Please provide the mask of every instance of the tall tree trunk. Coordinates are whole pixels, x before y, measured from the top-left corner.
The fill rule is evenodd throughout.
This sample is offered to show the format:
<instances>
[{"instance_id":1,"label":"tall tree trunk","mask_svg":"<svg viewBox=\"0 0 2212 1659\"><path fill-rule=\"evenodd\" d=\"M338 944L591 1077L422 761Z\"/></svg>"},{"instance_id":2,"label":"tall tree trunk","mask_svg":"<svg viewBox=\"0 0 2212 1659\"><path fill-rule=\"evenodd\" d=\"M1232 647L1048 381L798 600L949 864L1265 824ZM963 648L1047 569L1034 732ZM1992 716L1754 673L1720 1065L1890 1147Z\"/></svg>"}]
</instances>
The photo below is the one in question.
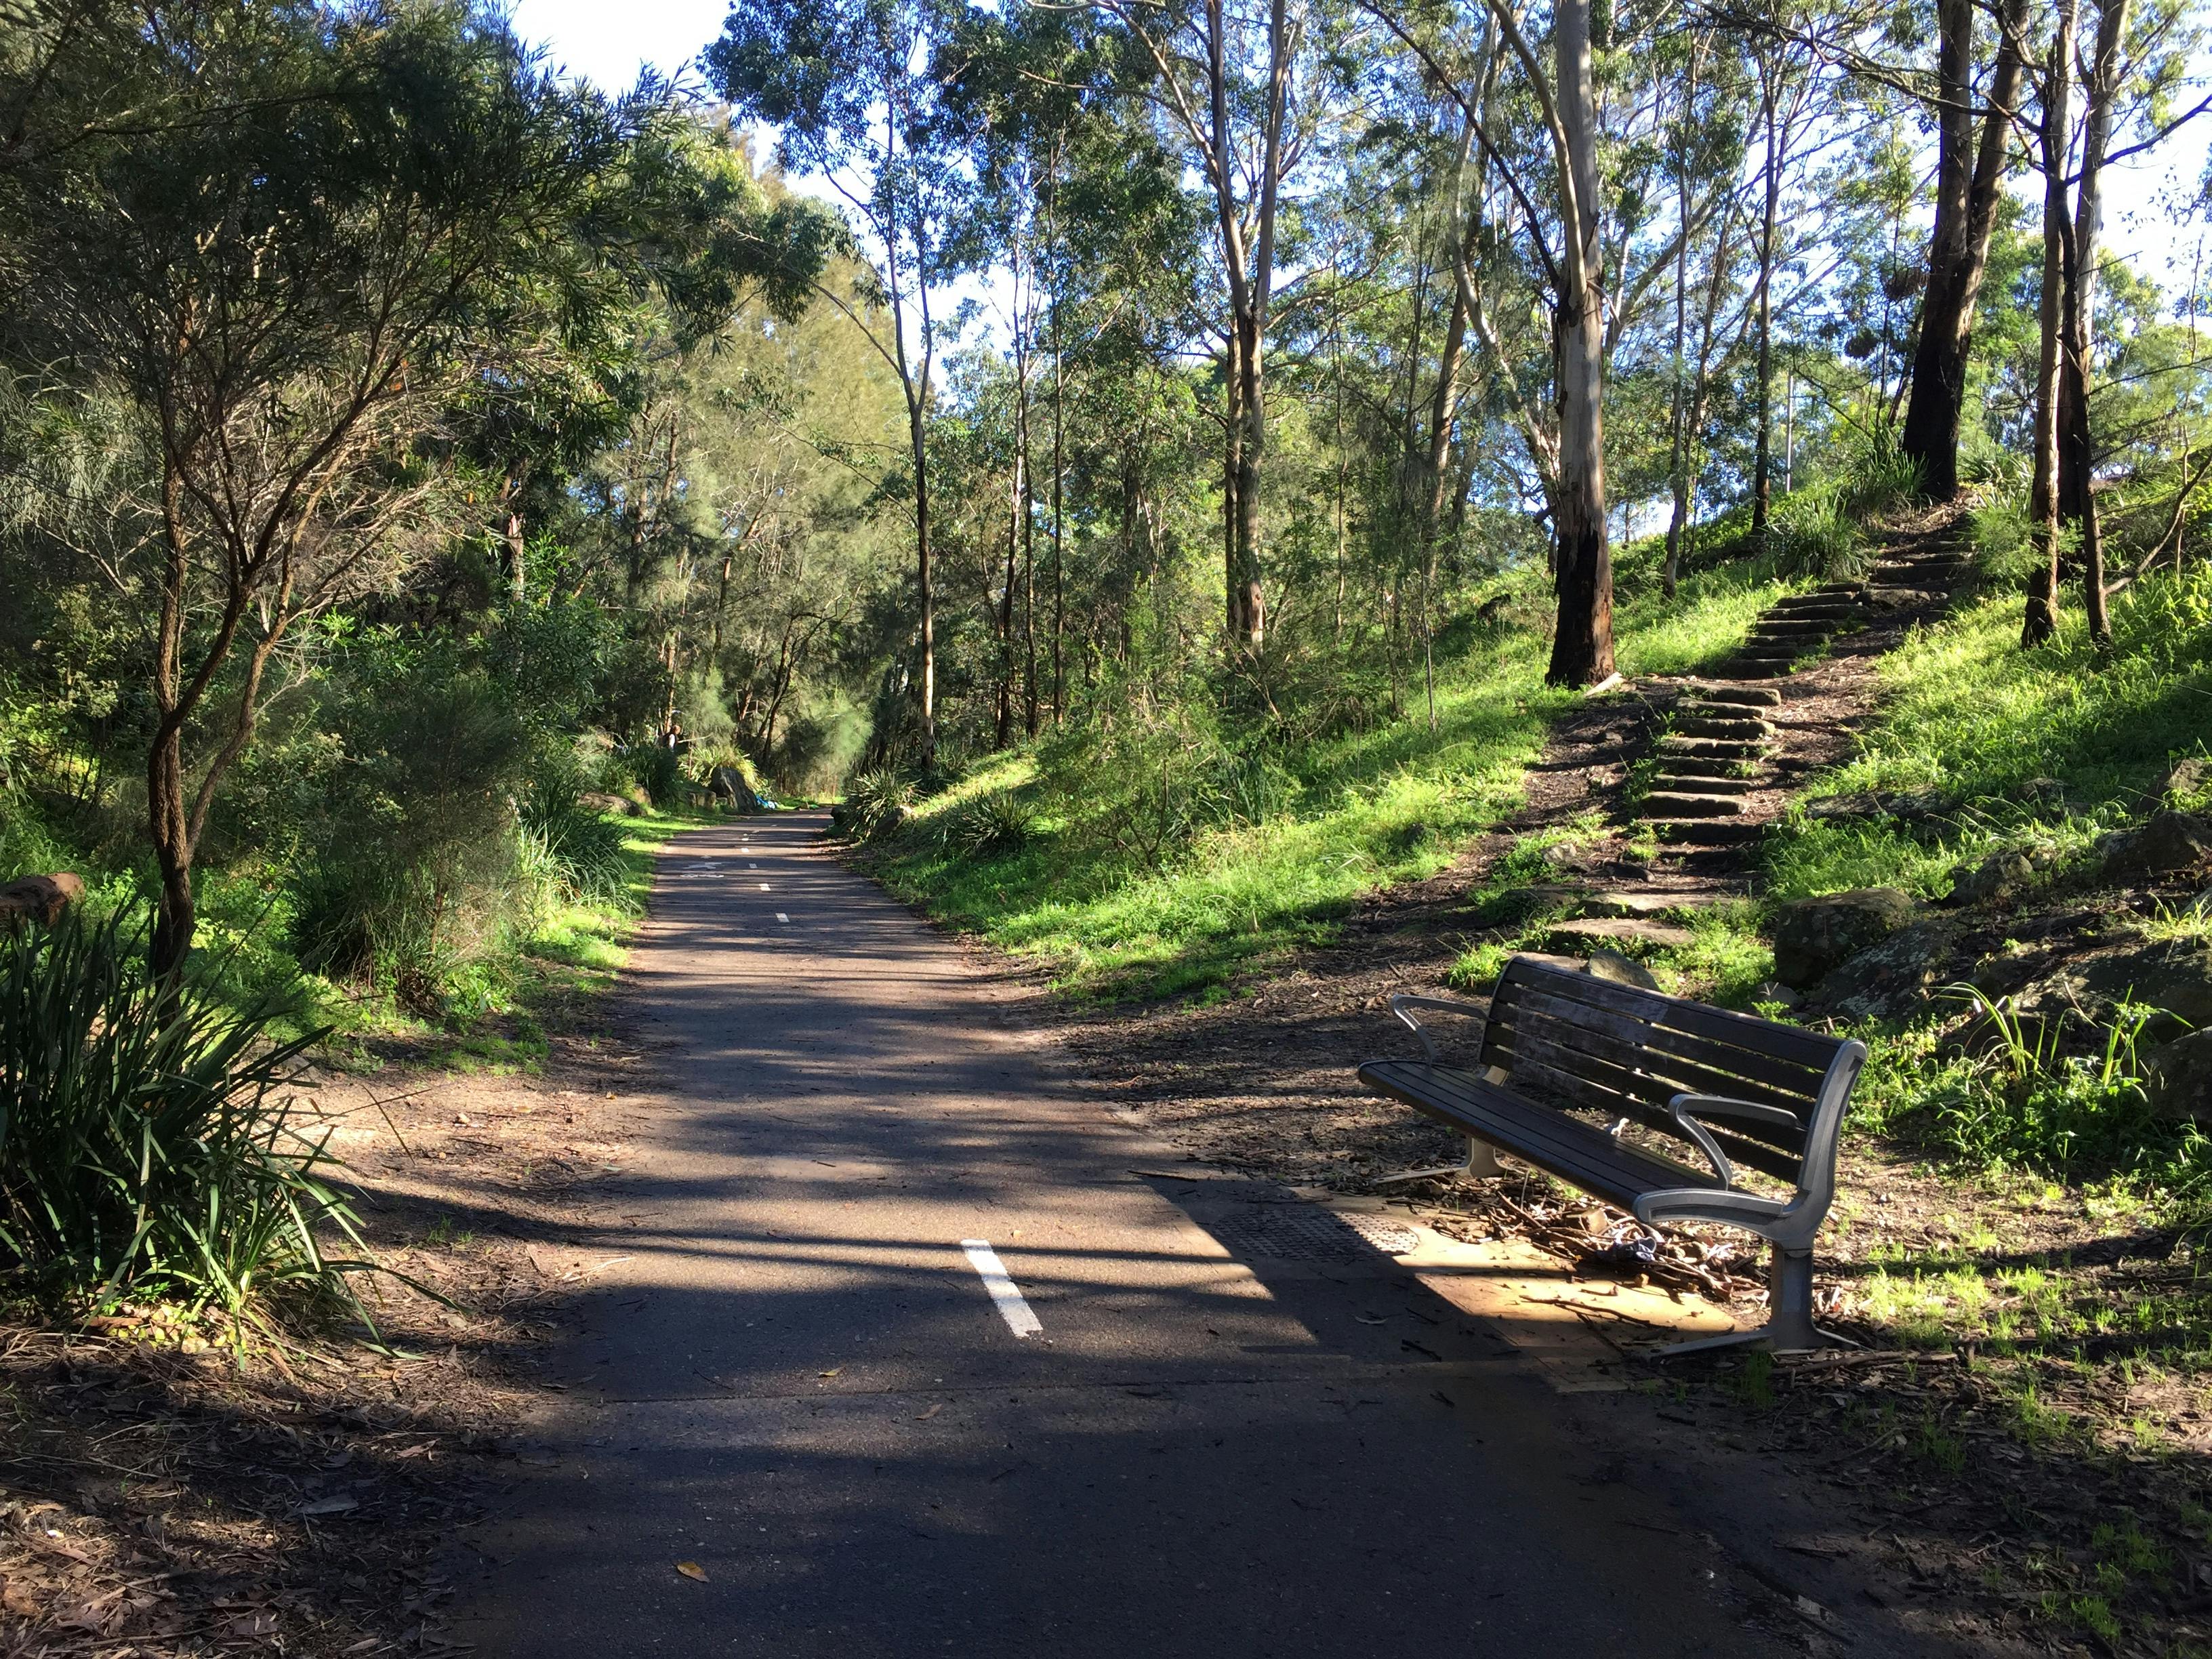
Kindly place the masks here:
<instances>
[{"instance_id":1,"label":"tall tree trunk","mask_svg":"<svg viewBox=\"0 0 2212 1659\"><path fill-rule=\"evenodd\" d=\"M1702 308L1698 342L1683 424L1682 454L1674 478L1674 494L1668 532L1665 580L1670 597L1678 575L1680 558L1695 510L1700 468L1698 450L1710 402L1715 330L1729 267L1732 222L1725 215L1717 228Z\"/></svg>"},{"instance_id":2,"label":"tall tree trunk","mask_svg":"<svg viewBox=\"0 0 2212 1659\"><path fill-rule=\"evenodd\" d=\"M1010 494L1010 506L1002 594L996 618L1000 660L996 705L994 750L1006 750L1012 738L1013 690L1017 670L1013 643L1013 613L1025 489L1022 454L1018 445Z\"/></svg>"},{"instance_id":3,"label":"tall tree trunk","mask_svg":"<svg viewBox=\"0 0 2212 1659\"><path fill-rule=\"evenodd\" d=\"M2063 302L2071 232L2067 213L2066 177L2070 121L2069 82L2076 0L2064 0L2045 67L2039 147L2041 169L2045 174L2044 252L2040 301L2034 475L2031 508L2039 527L2042 556L2027 595L2022 638L2023 647L2034 647L2051 638L2057 630L2060 569L2059 407Z\"/></svg>"},{"instance_id":4,"label":"tall tree trunk","mask_svg":"<svg viewBox=\"0 0 2212 1659\"><path fill-rule=\"evenodd\" d=\"M1241 649L1255 650L1264 642L1265 608L1259 559L1261 529L1261 465L1266 438L1261 358L1263 338L1259 318L1248 313L1235 319L1240 344L1235 358L1239 379L1237 436L1230 456L1234 475L1229 578L1231 628L1234 643Z\"/></svg>"},{"instance_id":5,"label":"tall tree trunk","mask_svg":"<svg viewBox=\"0 0 2212 1659\"><path fill-rule=\"evenodd\" d=\"M2090 423L2090 399L2094 364L2094 320L2101 173L2118 88L2118 61L2127 20L2129 0L2102 0L2095 53L2084 83L2084 125L2072 241L2072 280L2068 286L2063 380L2070 393L2063 401L2068 420L2061 450L2062 501L2069 471L2072 474L2073 513L2080 526L2085 604L2092 638L2100 646L2110 645L2112 634L2106 591L2106 571L2094 478L2096 460Z\"/></svg>"},{"instance_id":6,"label":"tall tree trunk","mask_svg":"<svg viewBox=\"0 0 2212 1659\"><path fill-rule=\"evenodd\" d=\"M2019 97L2023 68L2018 45L2026 24L2027 0L2006 0L2000 18L2001 32L1978 145L1974 144L1971 104L1975 9L1972 0L1942 0L1939 8L1939 120L1938 189L1927 281L1911 374L1911 392L1900 434L1900 451L1920 468L1922 492L1931 501L1948 501L1957 493L1957 451L1973 322L1988 259L2012 134L2009 117Z\"/></svg>"},{"instance_id":7,"label":"tall tree trunk","mask_svg":"<svg viewBox=\"0 0 2212 1659\"><path fill-rule=\"evenodd\" d=\"M1686 520L1687 496L1686 386L1687 264L1689 251L1690 191L1687 158L1680 147L1674 158L1678 218L1681 229L1674 248L1674 314L1672 348L1669 418L1669 477L1672 501L1662 570L1662 593L1669 601L1677 595L1681 534ZM1681 118L1686 136L1694 112L1696 95L1695 54L1684 92Z\"/></svg>"},{"instance_id":8,"label":"tall tree trunk","mask_svg":"<svg viewBox=\"0 0 2212 1659\"><path fill-rule=\"evenodd\" d=\"M1613 590L1604 472L1602 419L1604 288L1600 219L1596 121L1589 0L1556 0L1554 16L1559 112L1566 163L1562 202L1563 283L1554 325L1559 419L1556 574L1558 622L1547 678L1553 684L1586 687L1614 672L1612 623Z\"/></svg>"},{"instance_id":9,"label":"tall tree trunk","mask_svg":"<svg viewBox=\"0 0 2212 1659\"><path fill-rule=\"evenodd\" d=\"M1269 88L1261 136L1258 187L1249 250L1235 193L1241 157L1231 131L1224 0L1205 0L1207 91L1212 137L1206 147L1230 296L1229 431L1226 457L1226 617L1231 650L1255 651L1265 641L1265 609L1260 564L1261 465L1265 451L1264 352L1292 46L1285 0L1272 0L1269 9Z\"/></svg>"},{"instance_id":10,"label":"tall tree trunk","mask_svg":"<svg viewBox=\"0 0 2212 1659\"><path fill-rule=\"evenodd\" d=\"M1057 295L1053 302L1054 345L1052 532L1054 602L1051 649L1053 679L1052 716L1055 728L1063 722L1065 706L1065 604L1063 521L1063 390L1062 362Z\"/></svg>"},{"instance_id":11,"label":"tall tree trunk","mask_svg":"<svg viewBox=\"0 0 2212 1659\"><path fill-rule=\"evenodd\" d=\"M1780 67L1762 63L1760 69L1762 110L1766 131L1764 169L1764 196L1757 288L1757 323L1756 415L1752 532L1755 543L1763 543L1770 518L1772 342L1771 301L1780 187L1781 158L1778 130Z\"/></svg>"},{"instance_id":12,"label":"tall tree trunk","mask_svg":"<svg viewBox=\"0 0 2212 1659\"><path fill-rule=\"evenodd\" d=\"M910 442L915 474L914 488L918 589L919 657L917 692L925 750L925 763L933 761L937 738L934 699L934 615L927 463L923 410L918 398L912 403L909 422Z\"/></svg>"}]
</instances>

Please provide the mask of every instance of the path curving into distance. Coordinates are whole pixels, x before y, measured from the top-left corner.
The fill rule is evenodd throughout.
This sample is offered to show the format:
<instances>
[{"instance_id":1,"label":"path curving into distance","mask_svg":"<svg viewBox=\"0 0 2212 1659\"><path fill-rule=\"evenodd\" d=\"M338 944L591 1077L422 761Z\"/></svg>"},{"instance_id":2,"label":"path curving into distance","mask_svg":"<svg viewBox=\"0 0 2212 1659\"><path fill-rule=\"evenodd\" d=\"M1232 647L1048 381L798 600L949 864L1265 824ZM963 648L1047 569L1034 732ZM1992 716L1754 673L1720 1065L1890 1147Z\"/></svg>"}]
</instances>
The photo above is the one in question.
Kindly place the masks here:
<instances>
[{"instance_id":1,"label":"path curving into distance","mask_svg":"<svg viewBox=\"0 0 2212 1659\"><path fill-rule=\"evenodd\" d=\"M491 1523L471 1536L483 1567L460 1584L453 1637L491 1659L731 1654L793 1659L1245 1659L1245 1656L1769 1655L1802 1648L1747 1623L1737 1580L1695 1524L1636 1488L1500 1340L1372 1249L1320 1237L1346 1224L1317 1210L1315 1259L1237 1258L1215 1184L1142 1176L1174 1156L1060 1083L1003 1019L986 975L962 951L827 854L814 814L758 818L683 836L665 858L629 978L670 1083L618 1192L631 1218L550 1373L570 1387Z\"/></svg>"}]
</instances>

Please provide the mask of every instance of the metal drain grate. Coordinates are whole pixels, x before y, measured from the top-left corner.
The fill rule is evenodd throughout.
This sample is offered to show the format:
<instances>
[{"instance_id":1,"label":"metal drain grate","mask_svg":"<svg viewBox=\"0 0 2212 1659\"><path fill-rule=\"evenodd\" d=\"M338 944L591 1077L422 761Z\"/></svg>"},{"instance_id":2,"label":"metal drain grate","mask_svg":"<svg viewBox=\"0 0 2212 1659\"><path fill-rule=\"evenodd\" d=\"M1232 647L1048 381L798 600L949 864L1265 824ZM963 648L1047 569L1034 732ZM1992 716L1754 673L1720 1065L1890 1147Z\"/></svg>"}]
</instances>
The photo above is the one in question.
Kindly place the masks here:
<instances>
[{"instance_id":1,"label":"metal drain grate","mask_svg":"<svg viewBox=\"0 0 2212 1659\"><path fill-rule=\"evenodd\" d=\"M1370 1259L1374 1254L1397 1255L1417 1249L1419 1235L1412 1228L1380 1215L1335 1212L1298 1202L1251 1205L1214 1216L1204 1224L1232 1253L1290 1260L1356 1262Z\"/></svg>"}]
</instances>

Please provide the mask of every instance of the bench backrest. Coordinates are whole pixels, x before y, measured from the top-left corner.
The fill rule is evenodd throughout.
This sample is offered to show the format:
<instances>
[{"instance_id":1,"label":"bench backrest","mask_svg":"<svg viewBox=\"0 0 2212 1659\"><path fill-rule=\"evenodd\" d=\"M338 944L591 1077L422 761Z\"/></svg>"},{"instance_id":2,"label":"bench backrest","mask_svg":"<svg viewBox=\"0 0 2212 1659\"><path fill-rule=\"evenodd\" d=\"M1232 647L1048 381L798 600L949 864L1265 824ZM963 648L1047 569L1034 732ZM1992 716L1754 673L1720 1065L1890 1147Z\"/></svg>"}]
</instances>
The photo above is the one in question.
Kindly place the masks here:
<instances>
[{"instance_id":1,"label":"bench backrest","mask_svg":"<svg viewBox=\"0 0 2212 1659\"><path fill-rule=\"evenodd\" d=\"M1668 1108L1680 1093L1714 1095L1785 1109L1796 1115L1798 1127L1722 1117L1700 1118L1729 1160L1801 1186L1808 1133L1829 1144L1814 1147L1817 1184L1832 1178L1833 1137L1843 1104L1829 1075L1846 1048L1855 1052L1845 1062L1855 1077L1859 1044L1615 982L1547 962L1519 956L1510 962L1495 990L1483 1031L1480 1062L1509 1073L1513 1093L1564 1109L1583 1109L1637 1121L1687 1142ZM1850 1077L1834 1079L1847 1092Z\"/></svg>"}]
</instances>

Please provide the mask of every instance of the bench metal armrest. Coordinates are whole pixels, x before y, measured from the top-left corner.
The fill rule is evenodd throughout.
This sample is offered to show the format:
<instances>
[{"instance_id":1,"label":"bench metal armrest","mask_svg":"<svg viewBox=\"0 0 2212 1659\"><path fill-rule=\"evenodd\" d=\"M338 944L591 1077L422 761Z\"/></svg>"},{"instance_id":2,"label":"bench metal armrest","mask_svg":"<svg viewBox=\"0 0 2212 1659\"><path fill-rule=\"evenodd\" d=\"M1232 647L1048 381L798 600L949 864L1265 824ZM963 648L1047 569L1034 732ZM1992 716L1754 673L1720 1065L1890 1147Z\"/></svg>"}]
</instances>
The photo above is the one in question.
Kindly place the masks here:
<instances>
[{"instance_id":1,"label":"bench metal armrest","mask_svg":"<svg viewBox=\"0 0 2212 1659\"><path fill-rule=\"evenodd\" d=\"M1418 1038L1426 1058L1432 1062L1439 1058L1429 1034L1408 1010L1417 1007L1477 1019L1487 1018L1487 1006L1466 1000L1398 993L1389 999L1390 1012Z\"/></svg>"},{"instance_id":2,"label":"bench metal armrest","mask_svg":"<svg viewBox=\"0 0 2212 1659\"><path fill-rule=\"evenodd\" d=\"M1674 1096L1668 1105L1674 1120L1705 1154L1723 1185L1733 1188L1733 1168L1713 1138L1693 1113L1771 1122L1790 1127L1801 1126L1800 1115L1786 1109L1723 1097L1686 1092Z\"/></svg>"},{"instance_id":3,"label":"bench metal armrest","mask_svg":"<svg viewBox=\"0 0 2212 1659\"><path fill-rule=\"evenodd\" d=\"M1783 1220L1791 1206L1784 1202L1753 1194L1697 1188L1661 1189L1645 1194L1633 1200L1632 1209L1638 1220L1650 1225L1677 1220L1703 1220L1738 1226L1764 1237L1772 1237L1772 1224Z\"/></svg>"},{"instance_id":4,"label":"bench metal armrest","mask_svg":"<svg viewBox=\"0 0 2212 1659\"><path fill-rule=\"evenodd\" d=\"M1677 1112L1686 1110L1707 1115L1727 1116L1773 1123L1790 1127L1802 1127L1802 1120L1799 1113L1781 1107L1719 1096L1683 1092L1674 1097L1670 1106Z\"/></svg>"}]
</instances>

